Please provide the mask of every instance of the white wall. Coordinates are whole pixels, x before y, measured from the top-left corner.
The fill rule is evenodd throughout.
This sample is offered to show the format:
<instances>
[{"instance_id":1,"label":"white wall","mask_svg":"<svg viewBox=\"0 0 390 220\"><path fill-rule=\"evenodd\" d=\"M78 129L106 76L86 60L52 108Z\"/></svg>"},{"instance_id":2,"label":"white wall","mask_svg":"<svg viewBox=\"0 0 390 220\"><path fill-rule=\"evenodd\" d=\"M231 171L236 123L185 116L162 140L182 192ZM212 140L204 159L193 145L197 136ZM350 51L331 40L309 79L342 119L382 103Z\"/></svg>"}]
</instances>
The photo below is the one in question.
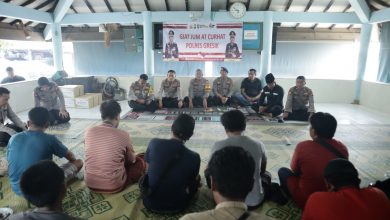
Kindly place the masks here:
<instances>
[{"instance_id":1,"label":"white wall","mask_svg":"<svg viewBox=\"0 0 390 220\"><path fill-rule=\"evenodd\" d=\"M390 114L390 84L378 83L363 81L361 95L360 104L384 113Z\"/></svg>"},{"instance_id":2,"label":"white wall","mask_svg":"<svg viewBox=\"0 0 390 220\"><path fill-rule=\"evenodd\" d=\"M14 111L15 112L19 112L27 110L32 108L34 105L33 91L34 89L37 85L37 80L33 80L29 81L25 81L6 84L2 84L1 86L6 88L11 91L10 96L10 98L9 103Z\"/></svg>"}]
</instances>

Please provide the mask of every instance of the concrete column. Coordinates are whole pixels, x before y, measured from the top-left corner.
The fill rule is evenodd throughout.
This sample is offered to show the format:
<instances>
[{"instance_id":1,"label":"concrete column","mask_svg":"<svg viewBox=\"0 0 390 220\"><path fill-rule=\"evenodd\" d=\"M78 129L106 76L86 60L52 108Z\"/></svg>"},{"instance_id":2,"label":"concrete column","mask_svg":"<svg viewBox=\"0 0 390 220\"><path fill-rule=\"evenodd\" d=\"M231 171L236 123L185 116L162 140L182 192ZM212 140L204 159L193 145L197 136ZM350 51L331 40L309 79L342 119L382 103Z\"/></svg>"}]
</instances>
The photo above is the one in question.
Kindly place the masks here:
<instances>
[{"instance_id":1,"label":"concrete column","mask_svg":"<svg viewBox=\"0 0 390 220\"><path fill-rule=\"evenodd\" d=\"M358 62L357 75L355 83L355 98L353 103L355 104L359 104L360 100L362 83L365 73L367 60L370 41L371 37L372 29L372 24L362 24L362 26L360 36L360 45L358 58Z\"/></svg>"},{"instance_id":2,"label":"concrete column","mask_svg":"<svg viewBox=\"0 0 390 220\"><path fill-rule=\"evenodd\" d=\"M271 72L271 66L272 46L272 42L273 22L273 13L271 12L265 12L265 14L263 26L263 37L261 57L260 65L261 69L261 74L259 77L264 80L265 75Z\"/></svg>"},{"instance_id":3,"label":"concrete column","mask_svg":"<svg viewBox=\"0 0 390 220\"><path fill-rule=\"evenodd\" d=\"M153 32L152 21L151 16L152 16L150 11L144 11L143 14L143 37L144 43L143 41L144 51L144 73L148 75L150 78L149 83L153 84L153 80L152 78L154 75L154 64L153 43Z\"/></svg>"},{"instance_id":4,"label":"concrete column","mask_svg":"<svg viewBox=\"0 0 390 220\"><path fill-rule=\"evenodd\" d=\"M52 23L54 24L50 24L51 28L52 35L53 53L54 63L55 71L60 71L64 70L63 63L63 57L62 42L62 38L61 25L58 23Z\"/></svg>"}]
</instances>

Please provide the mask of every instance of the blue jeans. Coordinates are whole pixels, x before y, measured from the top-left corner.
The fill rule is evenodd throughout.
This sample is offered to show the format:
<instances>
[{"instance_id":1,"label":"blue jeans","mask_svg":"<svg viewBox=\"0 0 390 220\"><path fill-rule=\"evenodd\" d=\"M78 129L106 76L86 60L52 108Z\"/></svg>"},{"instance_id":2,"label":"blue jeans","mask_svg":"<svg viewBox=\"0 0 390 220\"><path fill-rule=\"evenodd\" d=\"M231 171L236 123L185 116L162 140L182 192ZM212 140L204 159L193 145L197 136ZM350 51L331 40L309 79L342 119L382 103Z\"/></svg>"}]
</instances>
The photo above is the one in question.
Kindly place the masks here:
<instances>
[{"instance_id":1,"label":"blue jeans","mask_svg":"<svg viewBox=\"0 0 390 220\"><path fill-rule=\"evenodd\" d=\"M251 106L251 104L240 92L236 92L234 95L238 101L238 105L239 104L243 106Z\"/></svg>"}]
</instances>

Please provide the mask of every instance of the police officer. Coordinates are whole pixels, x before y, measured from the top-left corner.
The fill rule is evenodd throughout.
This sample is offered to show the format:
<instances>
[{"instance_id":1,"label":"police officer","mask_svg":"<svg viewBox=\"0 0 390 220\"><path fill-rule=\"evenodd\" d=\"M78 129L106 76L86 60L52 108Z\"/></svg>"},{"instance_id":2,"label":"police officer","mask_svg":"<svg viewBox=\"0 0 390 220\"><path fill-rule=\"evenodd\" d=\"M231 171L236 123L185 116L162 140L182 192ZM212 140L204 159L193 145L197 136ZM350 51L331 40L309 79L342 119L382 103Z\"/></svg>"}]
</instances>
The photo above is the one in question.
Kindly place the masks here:
<instances>
[{"instance_id":1,"label":"police officer","mask_svg":"<svg viewBox=\"0 0 390 220\"><path fill-rule=\"evenodd\" d=\"M154 96L152 92L152 88L150 84L147 82L148 78L149 77L145 74L141 74L139 80L136 81L131 84L128 95L129 101L128 103L130 107L131 107L133 111L149 111L153 112L158 108L157 104L154 100Z\"/></svg>"},{"instance_id":2,"label":"police officer","mask_svg":"<svg viewBox=\"0 0 390 220\"><path fill-rule=\"evenodd\" d=\"M238 48L238 46L235 42L235 37L236 35L234 31L231 31L229 34L230 38L230 42L226 45L225 56L225 58L230 59L239 58L240 56L240 52Z\"/></svg>"},{"instance_id":3,"label":"police officer","mask_svg":"<svg viewBox=\"0 0 390 220\"><path fill-rule=\"evenodd\" d=\"M213 91L214 95L212 99L213 101L213 105L217 106L224 105L230 105L232 101L233 87L233 80L227 76L228 72L228 71L225 67L221 67L220 74L221 76L217 78L213 81Z\"/></svg>"},{"instance_id":4,"label":"police officer","mask_svg":"<svg viewBox=\"0 0 390 220\"><path fill-rule=\"evenodd\" d=\"M177 43L173 42L174 34L173 30L170 30L168 34L169 36L169 41L165 46L165 58L178 58L179 56L179 52L178 48Z\"/></svg>"},{"instance_id":5,"label":"police officer","mask_svg":"<svg viewBox=\"0 0 390 220\"><path fill-rule=\"evenodd\" d=\"M40 77L38 80L38 87L35 88L34 91L35 107L44 107L49 111L50 115L50 125L65 123L70 120L70 116L65 107L65 103L63 94L59 87L54 82L50 82L46 77Z\"/></svg>"},{"instance_id":6,"label":"police officer","mask_svg":"<svg viewBox=\"0 0 390 220\"><path fill-rule=\"evenodd\" d=\"M176 74L174 70L169 70L167 74L167 78L162 81L160 89L158 93L158 100L159 108L181 108L183 105L181 94L180 86L180 82L179 80L175 78Z\"/></svg>"},{"instance_id":7,"label":"police officer","mask_svg":"<svg viewBox=\"0 0 390 220\"><path fill-rule=\"evenodd\" d=\"M190 108L197 107L201 107L206 108L209 106L208 101L210 102L209 95L211 89L210 86L209 81L203 77L203 75L202 71L203 70L197 69L195 78L190 81L189 92L189 93L188 97L185 97L184 100L185 106L187 106Z\"/></svg>"},{"instance_id":8,"label":"police officer","mask_svg":"<svg viewBox=\"0 0 390 220\"><path fill-rule=\"evenodd\" d=\"M283 119L287 120L308 121L309 117L315 112L314 103L313 93L311 89L305 86L306 82L304 76L298 76L296 79L296 86L289 89L285 110L283 114Z\"/></svg>"},{"instance_id":9,"label":"police officer","mask_svg":"<svg viewBox=\"0 0 390 220\"><path fill-rule=\"evenodd\" d=\"M283 88L276 84L275 79L272 73L270 73L265 76L265 78L267 85L263 88L259 101L259 112L265 114L270 114L271 117L275 117L280 115L283 111L283 100L284 92Z\"/></svg>"}]
</instances>

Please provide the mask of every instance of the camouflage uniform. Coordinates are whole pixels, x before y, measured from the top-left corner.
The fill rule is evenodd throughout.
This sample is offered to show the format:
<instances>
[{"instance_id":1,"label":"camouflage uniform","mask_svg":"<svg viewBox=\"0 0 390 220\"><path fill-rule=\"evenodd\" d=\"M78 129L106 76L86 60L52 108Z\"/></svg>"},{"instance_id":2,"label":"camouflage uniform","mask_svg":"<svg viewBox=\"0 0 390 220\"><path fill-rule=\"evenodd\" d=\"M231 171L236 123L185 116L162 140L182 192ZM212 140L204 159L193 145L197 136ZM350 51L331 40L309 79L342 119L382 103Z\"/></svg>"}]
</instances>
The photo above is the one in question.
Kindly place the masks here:
<instances>
[{"instance_id":1,"label":"camouflage uniform","mask_svg":"<svg viewBox=\"0 0 390 220\"><path fill-rule=\"evenodd\" d=\"M61 117L59 114L60 110L66 111L65 104L65 102L63 94L59 87L55 83L51 82L49 86L49 90L47 91L43 91L39 86L34 89L35 108L36 107L43 107L47 109L49 111L50 115L50 123L52 126L56 122L59 124L68 122L70 119L70 117Z\"/></svg>"},{"instance_id":2,"label":"camouflage uniform","mask_svg":"<svg viewBox=\"0 0 390 220\"><path fill-rule=\"evenodd\" d=\"M218 77L213 82L213 91L214 95L212 99L213 101L213 105L217 106L222 105L223 105L221 99L217 96L221 96L229 98L225 104L226 105L230 105L230 103L234 100L231 100L235 97L232 97L233 91L233 81L231 78L227 77L226 78Z\"/></svg>"},{"instance_id":3,"label":"camouflage uniform","mask_svg":"<svg viewBox=\"0 0 390 220\"><path fill-rule=\"evenodd\" d=\"M157 108L157 104L154 100L154 96L153 94L149 94L151 89L151 87L149 83L145 83L143 86L139 81L135 81L137 82L132 83L129 89L128 97L129 101L128 103L131 108L135 111L150 111L154 112ZM139 103L135 100L142 99L146 102L143 104Z\"/></svg>"},{"instance_id":4,"label":"camouflage uniform","mask_svg":"<svg viewBox=\"0 0 390 220\"><path fill-rule=\"evenodd\" d=\"M162 99L163 107L172 108L177 108L178 106L178 101L182 100L181 92L180 87L180 82L177 78L172 81L168 81L170 80L166 79L162 81L160 89L158 93L158 99Z\"/></svg>"},{"instance_id":5,"label":"camouflage uniform","mask_svg":"<svg viewBox=\"0 0 390 220\"><path fill-rule=\"evenodd\" d=\"M292 120L307 121L310 114L315 112L314 103L313 93L311 89L307 87L306 86L301 89L299 89L295 86L289 89L285 111L289 113L289 117L285 120Z\"/></svg>"},{"instance_id":6,"label":"camouflage uniform","mask_svg":"<svg viewBox=\"0 0 390 220\"><path fill-rule=\"evenodd\" d=\"M196 78L195 78L190 81L189 92L189 96L184 98L184 102L185 106L189 106L189 98L192 98L193 105L196 107L203 107L203 100L205 97L208 101L208 107L210 101L209 97L210 93L205 91L205 86L210 83L209 82L208 80L202 77L200 80Z\"/></svg>"}]
</instances>

